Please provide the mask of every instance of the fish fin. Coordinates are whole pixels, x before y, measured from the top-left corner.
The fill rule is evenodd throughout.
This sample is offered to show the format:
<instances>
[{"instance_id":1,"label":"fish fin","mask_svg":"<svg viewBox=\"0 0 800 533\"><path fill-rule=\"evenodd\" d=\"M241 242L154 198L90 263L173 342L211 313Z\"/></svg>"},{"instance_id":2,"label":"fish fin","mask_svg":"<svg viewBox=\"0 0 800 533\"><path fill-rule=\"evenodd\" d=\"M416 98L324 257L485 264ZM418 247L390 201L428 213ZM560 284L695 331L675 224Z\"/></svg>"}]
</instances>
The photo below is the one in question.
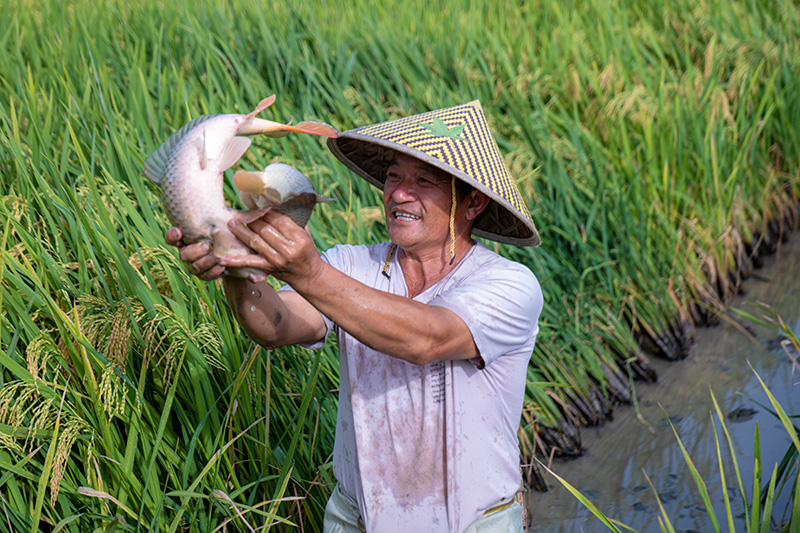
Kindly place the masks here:
<instances>
[{"instance_id":1,"label":"fish fin","mask_svg":"<svg viewBox=\"0 0 800 533\"><path fill-rule=\"evenodd\" d=\"M255 195L243 192L239 192L239 198L243 205L248 209L257 209L258 207L254 199L254 196Z\"/></svg>"},{"instance_id":2,"label":"fish fin","mask_svg":"<svg viewBox=\"0 0 800 533\"><path fill-rule=\"evenodd\" d=\"M213 254L220 259L226 256L236 240L235 235L226 228L215 228L211 233L213 240Z\"/></svg>"},{"instance_id":3,"label":"fish fin","mask_svg":"<svg viewBox=\"0 0 800 533\"><path fill-rule=\"evenodd\" d=\"M252 283L259 283L264 281L267 277L266 273L264 273L254 269L250 269L252 270L247 272L247 279Z\"/></svg>"},{"instance_id":4,"label":"fish fin","mask_svg":"<svg viewBox=\"0 0 800 533\"><path fill-rule=\"evenodd\" d=\"M161 149L157 149L146 158L144 162L144 172L145 176L155 183L160 186L165 172L166 165L170 152Z\"/></svg>"},{"instance_id":5,"label":"fish fin","mask_svg":"<svg viewBox=\"0 0 800 533\"><path fill-rule=\"evenodd\" d=\"M233 210L233 217L245 224L248 224L262 217L265 213L269 211L269 208L264 208L260 209L250 209L245 211L241 211Z\"/></svg>"},{"instance_id":6,"label":"fish fin","mask_svg":"<svg viewBox=\"0 0 800 533\"><path fill-rule=\"evenodd\" d=\"M276 98L274 94L262 100L254 110L244 117L248 119L258 114L273 104Z\"/></svg>"},{"instance_id":7,"label":"fish fin","mask_svg":"<svg viewBox=\"0 0 800 533\"><path fill-rule=\"evenodd\" d=\"M204 128L202 138L195 140L195 144L200 152L199 163L201 170L205 170L207 166L208 162L208 155L206 149L206 133Z\"/></svg>"},{"instance_id":8,"label":"fish fin","mask_svg":"<svg viewBox=\"0 0 800 533\"><path fill-rule=\"evenodd\" d=\"M324 203L334 201L334 199L333 198L325 197L316 193L316 202L319 203Z\"/></svg>"},{"instance_id":9,"label":"fish fin","mask_svg":"<svg viewBox=\"0 0 800 533\"><path fill-rule=\"evenodd\" d=\"M201 123L219 115L204 115L191 120L176 131L163 143L144 160L144 172L147 177L156 183L160 185L166 170L167 163L172 152L175 147L183 138L188 132Z\"/></svg>"},{"instance_id":10,"label":"fish fin","mask_svg":"<svg viewBox=\"0 0 800 533\"><path fill-rule=\"evenodd\" d=\"M263 194L264 186L261 176L262 172L239 170L234 175L234 186L241 192L253 194Z\"/></svg>"},{"instance_id":11,"label":"fish fin","mask_svg":"<svg viewBox=\"0 0 800 533\"><path fill-rule=\"evenodd\" d=\"M247 279L253 283L258 283L264 281L267 277L266 273L257 269L249 267L232 267L228 269L230 276L238 278Z\"/></svg>"},{"instance_id":12,"label":"fish fin","mask_svg":"<svg viewBox=\"0 0 800 533\"><path fill-rule=\"evenodd\" d=\"M243 137L234 136L226 141L223 146L218 161L218 166L220 171L224 171L228 169L236 163L248 149L251 143L251 139Z\"/></svg>"}]
</instances>

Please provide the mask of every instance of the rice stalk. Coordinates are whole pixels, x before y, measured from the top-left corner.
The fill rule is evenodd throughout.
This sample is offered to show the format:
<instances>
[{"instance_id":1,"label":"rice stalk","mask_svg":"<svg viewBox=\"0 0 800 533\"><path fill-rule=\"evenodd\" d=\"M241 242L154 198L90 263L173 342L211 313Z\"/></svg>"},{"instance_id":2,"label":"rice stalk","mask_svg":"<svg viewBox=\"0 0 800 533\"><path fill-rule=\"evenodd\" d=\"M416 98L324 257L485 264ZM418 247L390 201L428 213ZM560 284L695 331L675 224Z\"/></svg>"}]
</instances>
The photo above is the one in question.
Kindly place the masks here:
<instances>
[{"instance_id":1,"label":"rice stalk","mask_svg":"<svg viewBox=\"0 0 800 533\"><path fill-rule=\"evenodd\" d=\"M713 321L746 276L728 272L775 248L797 220L800 107L794 98L800 13L786 3L759 6L725 1L712 4L588 3L575 11L547 2L438 4L445 16L421 3L336 6L323 2L251 5L237 0L224 4L202 1L189 10L180 5L44 2L36 8L10 3L0 24L0 190L3 234L0 261L0 383L35 389L42 399L25 410L1 460L13 466L47 437L39 415L52 411L70 378L69 405L94 429L91 453L83 434L71 447L77 465L92 457L88 473L68 462L56 504L42 506L45 519L65 530L88 529L88 521L115 525L110 500L78 495L77 486L91 486L113 495L137 515L142 529L166 529L175 521L173 491L183 491L221 447L255 420L265 418L218 461L198 493L221 491L243 506L271 500L284 478L287 494L309 494L306 500L271 504L275 511L312 530L319 525L328 484L338 381L335 349L328 347L319 354L319 371L303 349L281 349L269 355L248 343L225 307L220 287L189 278L173 251L162 245L167 224L155 188L141 177L141 161L175 128L198 114L247 110L267 94L278 93L273 118L316 118L346 129L478 98L546 242L536 251L496 245L501 254L528 265L540 278L546 298L539 340L528 371L524 429L542 456L550 456L549 442L571 454L579 445L564 416L594 422L616 402L630 401L616 378L628 365L647 380L647 355L682 354L696 326ZM291 136L280 140L257 140L239 164L256 169L276 156L302 170L335 204L319 206L309 225L320 250L338 242L367 243L386 239L379 193L331 159L320 142ZM16 474L3 497L8 520L17 529L31 528L25 497L39 490L30 478ZM183 516L211 530L230 517L226 508L197 499L187 503ZM37 456L24 463L30 472L42 473L43 459ZM29 345L50 349L28 363ZM225 192L237 205L230 175L226 175ZM242 521L232 520L225 527L246 531ZM292 476L282 469L292 457Z\"/></svg>"}]
</instances>

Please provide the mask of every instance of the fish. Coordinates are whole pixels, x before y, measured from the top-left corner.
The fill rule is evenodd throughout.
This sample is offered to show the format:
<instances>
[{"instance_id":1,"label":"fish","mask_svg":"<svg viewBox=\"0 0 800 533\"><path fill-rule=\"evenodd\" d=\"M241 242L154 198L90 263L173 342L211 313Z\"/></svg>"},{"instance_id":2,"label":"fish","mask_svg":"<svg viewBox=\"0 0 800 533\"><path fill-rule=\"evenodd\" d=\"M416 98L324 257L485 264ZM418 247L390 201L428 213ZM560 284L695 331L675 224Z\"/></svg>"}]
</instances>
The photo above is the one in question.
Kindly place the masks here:
<instances>
[{"instance_id":1,"label":"fish","mask_svg":"<svg viewBox=\"0 0 800 533\"><path fill-rule=\"evenodd\" d=\"M283 137L292 132L335 138L339 133L333 126L320 122L304 121L295 125L279 123L255 117L275 102L275 94L261 101L255 109L247 114L225 114L205 115L193 119L176 131L144 161L144 175L160 187L162 199L169 220L182 231L184 243L191 244L204 241L212 244L213 254L220 258L230 255L247 255L255 253L238 240L228 228L228 222L235 218L246 224L262 216L267 210L262 208L243 211L230 208L225 203L223 184L223 173L237 162L250 146L252 135L263 135L274 138ZM248 268L231 268L229 274L256 282L266 278L266 274L259 270Z\"/></svg>"},{"instance_id":2,"label":"fish","mask_svg":"<svg viewBox=\"0 0 800 533\"><path fill-rule=\"evenodd\" d=\"M305 227L316 204L334 200L317 193L308 178L298 170L286 164L274 162L260 171L252 171L238 170L234 175L234 185L239 191L239 197L243 204L251 210L266 209L273 209L286 215L300 227Z\"/></svg>"}]
</instances>

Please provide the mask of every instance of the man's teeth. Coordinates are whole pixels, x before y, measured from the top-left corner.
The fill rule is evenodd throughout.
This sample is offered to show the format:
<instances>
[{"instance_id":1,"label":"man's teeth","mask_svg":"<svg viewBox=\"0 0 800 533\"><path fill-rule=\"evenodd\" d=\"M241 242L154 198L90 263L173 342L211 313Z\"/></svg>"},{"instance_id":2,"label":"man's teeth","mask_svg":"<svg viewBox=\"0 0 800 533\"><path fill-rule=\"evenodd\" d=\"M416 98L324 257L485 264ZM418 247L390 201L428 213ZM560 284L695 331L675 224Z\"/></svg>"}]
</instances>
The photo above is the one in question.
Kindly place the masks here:
<instances>
[{"instance_id":1,"label":"man's teeth","mask_svg":"<svg viewBox=\"0 0 800 533\"><path fill-rule=\"evenodd\" d=\"M411 221L420 219L420 217L406 213L399 212L395 212L395 217L400 220L404 220Z\"/></svg>"}]
</instances>

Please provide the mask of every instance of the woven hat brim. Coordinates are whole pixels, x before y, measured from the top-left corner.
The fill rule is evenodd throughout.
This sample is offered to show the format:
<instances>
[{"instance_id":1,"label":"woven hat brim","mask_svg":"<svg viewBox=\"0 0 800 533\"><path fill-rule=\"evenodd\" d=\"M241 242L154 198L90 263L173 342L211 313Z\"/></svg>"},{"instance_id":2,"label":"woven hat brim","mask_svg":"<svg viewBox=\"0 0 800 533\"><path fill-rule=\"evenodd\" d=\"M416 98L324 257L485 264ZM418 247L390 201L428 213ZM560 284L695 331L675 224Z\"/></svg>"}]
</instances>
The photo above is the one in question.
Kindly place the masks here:
<instances>
[{"instance_id":1,"label":"woven hat brim","mask_svg":"<svg viewBox=\"0 0 800 533\"><path fill-rule=\"evenodd\" d=\"M487 195L491 201L474 223L472 233L477 236L505 244L520 246L537 246L542 242L534 224L519 214L511 203L468 174L434 157L407 146L367 135L349 132L339 133L338 138L329 138L327 144L333 155L349 168L368 182L383 191L387 169L394 160L398 152L414 157L454 176Z\"/></svg>"}]
</instances>

